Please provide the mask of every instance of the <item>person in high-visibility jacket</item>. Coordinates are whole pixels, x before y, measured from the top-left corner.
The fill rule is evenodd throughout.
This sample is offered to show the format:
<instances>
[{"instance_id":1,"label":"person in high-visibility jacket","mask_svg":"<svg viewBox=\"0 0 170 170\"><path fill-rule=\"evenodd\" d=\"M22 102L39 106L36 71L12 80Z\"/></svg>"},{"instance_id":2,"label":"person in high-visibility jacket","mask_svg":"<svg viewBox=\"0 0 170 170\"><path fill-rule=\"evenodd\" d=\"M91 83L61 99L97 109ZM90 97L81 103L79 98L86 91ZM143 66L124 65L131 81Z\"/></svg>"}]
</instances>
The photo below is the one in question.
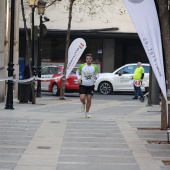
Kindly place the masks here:
<instances>
[{"instance_id":1,"label":"person in high-visibility jacket","mask_svg":"<svg viewBox=\"0 0 170 170\"><path fill-rule=\"evenodd\" d=\"M138 99L138 96L141 96L139 97L144 98L144 96L142 92L141 87L144 76L145 71L141 64L141 62L138 62L137 64L137 68L135 69L133 77L134 83L134 90L135 96L131 99Z\"/></svg>"}]
</instances>

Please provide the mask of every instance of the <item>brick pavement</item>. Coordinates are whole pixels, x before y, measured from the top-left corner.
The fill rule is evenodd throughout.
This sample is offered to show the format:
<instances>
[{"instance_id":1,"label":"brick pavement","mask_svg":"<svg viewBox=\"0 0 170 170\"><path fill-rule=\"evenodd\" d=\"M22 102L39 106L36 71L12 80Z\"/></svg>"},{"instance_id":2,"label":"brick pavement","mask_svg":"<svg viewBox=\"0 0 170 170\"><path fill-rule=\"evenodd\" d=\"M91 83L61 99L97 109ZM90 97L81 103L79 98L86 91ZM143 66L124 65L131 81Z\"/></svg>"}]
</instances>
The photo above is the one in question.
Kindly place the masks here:
<instances>
[{"instance_id":1,"label":"brick pavement","mask_svg":"<svg viewBox=\"0 0 170 170\"><path fill-rule=\"evenodd\" d=\"M92 103L91 114L92 118L88 119L80 112L80 104L78 96L68 97L66 101L59 100L58 98L51 96L45 96L41 98L37 98L37 104L21 104L16 100L14 100L14 110L4 110L5 103L0 103L0 170L114 170L166 170L170 169L170 165L164 165L162 160L170 160L170 145L165 143L163 144L150 144L146 141L153 140L166 140L166 131L154 130L138 130L139 127L143 127L160 128L160 106L146 107L146 100L144 104L137 100L131 100L131 96L127 95L111 95L107 96L95 95Z\"/></svg>"}]
</instances>

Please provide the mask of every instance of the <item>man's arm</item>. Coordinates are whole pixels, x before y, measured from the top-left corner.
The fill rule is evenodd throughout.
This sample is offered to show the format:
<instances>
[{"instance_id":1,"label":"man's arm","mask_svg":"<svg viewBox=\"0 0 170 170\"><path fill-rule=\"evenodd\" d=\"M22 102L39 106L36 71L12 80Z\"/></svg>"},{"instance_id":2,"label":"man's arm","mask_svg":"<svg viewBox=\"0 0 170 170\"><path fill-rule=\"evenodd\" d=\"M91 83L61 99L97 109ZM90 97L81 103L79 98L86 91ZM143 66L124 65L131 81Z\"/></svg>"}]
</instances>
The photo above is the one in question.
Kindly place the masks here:
<instances>
[{"instance_id":1,"label":"man's arm","mask_svg":"<svg viewBox=\"0 0 170 170\"><path fill-rule=\"evenodd\" d=\"M95 81L99 76L99 75L98 72L99 74L98 68L95 64L94 66L95 70L94 77Z\"/></svg>"},{"instance_id":2,"label":"man's arm","mask_svg":"<svg viewBox=\"0 0 170 170\"><path fill-rule=\"evenodd\" d=\"M145 71L143 67L142 66L142 70L141 81L144 77L144 73Z\"/></svg>"},{"instance_id":3,"label":"man's arm","mask_svg":"<svg viewBox=\"0 0 170 170\"><path fill-rule=\"evenodd\" d=\"M81 64L81 66L80 64L76 72L76 75L78 79L78 84L81 85L82 79L82 74L81 76L82 68L84 65L85 64Z\"/></svg>"},{"instance_id":4,"label":"man's arm","mask_svg":"<svg viewBox=\"0 0 170 170\"><path fill-rule=\"evenodd\" d=\"M79 69L77 69L76 74L77 78L80 79L81 77L81 71L80 73Z\"/></svg>"}]
</instances>

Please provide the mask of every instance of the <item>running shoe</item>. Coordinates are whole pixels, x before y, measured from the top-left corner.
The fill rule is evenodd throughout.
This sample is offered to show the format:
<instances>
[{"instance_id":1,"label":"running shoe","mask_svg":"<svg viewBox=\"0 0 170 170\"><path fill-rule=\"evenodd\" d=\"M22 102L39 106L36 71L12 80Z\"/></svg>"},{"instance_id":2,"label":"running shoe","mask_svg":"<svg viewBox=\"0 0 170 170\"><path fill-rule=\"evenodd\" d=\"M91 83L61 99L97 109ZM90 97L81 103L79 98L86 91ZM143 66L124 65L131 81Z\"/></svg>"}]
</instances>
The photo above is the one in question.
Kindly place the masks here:
<instances>
[{"instance_id":1,"label":"running shoe","mask_svg":"<svg viewBox=\"0 0 170 170\"><path fill-rule=\"evenodd\" d=\"M85 117L87 118L91 118L91 115L90 117L89 112L85 112Z\"/></svg>"}]
</instances>

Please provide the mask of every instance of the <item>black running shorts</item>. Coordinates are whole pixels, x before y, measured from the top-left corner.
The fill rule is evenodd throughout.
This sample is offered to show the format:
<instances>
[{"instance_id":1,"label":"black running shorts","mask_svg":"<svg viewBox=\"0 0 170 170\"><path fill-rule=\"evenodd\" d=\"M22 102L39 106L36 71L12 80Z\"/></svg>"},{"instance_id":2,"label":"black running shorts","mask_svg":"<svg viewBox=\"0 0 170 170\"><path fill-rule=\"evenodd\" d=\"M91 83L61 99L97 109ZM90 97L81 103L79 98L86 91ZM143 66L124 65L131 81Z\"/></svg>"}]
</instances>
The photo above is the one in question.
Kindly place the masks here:
<instances>
[{"instance_id":1,"label":"black running shorts","mask_svg":"<svg viewBox=\"0 0 170 170\"><path fill-rule=\"evenodd\" d=\"M94 94L94 85L92 86L88 86L80 85L79 88L79 94L84 94L89 95L87 94L92 95Z\"/></svg>"}]
</instances>

